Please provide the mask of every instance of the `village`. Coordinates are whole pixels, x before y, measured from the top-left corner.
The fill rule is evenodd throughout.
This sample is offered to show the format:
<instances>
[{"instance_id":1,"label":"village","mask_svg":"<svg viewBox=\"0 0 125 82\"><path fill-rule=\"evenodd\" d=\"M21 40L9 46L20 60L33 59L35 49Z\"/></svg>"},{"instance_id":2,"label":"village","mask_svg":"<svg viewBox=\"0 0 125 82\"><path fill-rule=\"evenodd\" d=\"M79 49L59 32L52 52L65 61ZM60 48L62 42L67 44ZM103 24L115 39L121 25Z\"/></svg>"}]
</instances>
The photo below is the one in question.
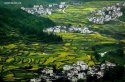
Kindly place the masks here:
<instances>
[{"instance_id":1,"label":"village","mask_svg":"<svg viewBox=\"0 0 125 82\"><path fill-rule=\"evenodd\" d=\"M59 25L57 26L52 27L45 29L43 29L43 32L47 32L56 33L61 33L59 32L66 33L84 33L82 34L87 33L89 34L90 33L97 33L99 32L95 32L91 30L90 30L88 26L82 26L84 27L76 26L67 26L63 25Z\"/></svg>"},{"instance_id":2,"label":"village","mask_svg":"<svg viewBox=\"0 0 125 82\"><path fill-rule=\"evenodd\" d=\"M61 68L63 68L63 70L59 72L60 73L54 71L52 67L52 69L46 68L42 69L40 74L41 75L36 78L30 79L30 82L40 82L44 80L44 82L56 82L55 80L59 79L60 78L64 78L69 80L69 82L78 82L79 79L81 79L85 82L90 78L88 77L96 77L98 79L103 78L105 73L105 70L108 70L113 68L117 65L108 61L106 61L103 63L92 66L90 66L86 63L84 61L80 61L80 60L75 63L71 65L65 65ZM123 15L122 8L125 7L125 3L117 3L116 5L105 7L101 10L92 11L92 16L88 18L89 22L91 22L97 24L103 24L110 21L115 20ZM78 26L71 26L60 25L52 27L45 29L43 29L43 32L47 32L58 33L62 32L63 33L75 33L73 32L78 33L88 34L91 33L97 33L99 32L95 32L91 30L90 30L89 26L82 26L84 27ZM104 53L100 53L98 54L102 57L104 57L107 52L102 52Z\"/></svg>"},{"instance_id":3,"label":"village","mask_svg":"<svg viewBox=\"0 0 125 82\"><path fill-rule=\"evenodd\" d=\"M25 0L20 2L4 2L4 6L0 8L1 12L0 16L1 20L0 22L1 26L0 31L1 29L0 35L1 33L0 42L1 42L0 49L0 60L1 64L0 69L0 82L125 82L125 61L124 63L125 55L125 24L125 2L114 0L113 1L107 0L100 1L96 0L61 0L62 2L59 0L38 0L34 1L34 0L29 1ZM124 69L119 69L120 65Z\"/></svg>"},{"instance_id":4,"label":"village","mask_svg":"<svg viewBox=\"0 0 125 82\"><path fill-rule=\"evenodd\" d=\"M87 65L84 61L77 61L75 65L75 63L71 65L65 65L64 64L63 69L60 73L54 72L54 71L53 69L43 68L45 69L41 70L41 74L40 76L36 78L30 79L30 82L41 82L43 80L46 82L53 82L57 79L62 78L66 78L70 81L72 82L76 82L80 79L84 80L86 82L87 78L90 77L95 77L95 75L97 79L99 79L103 77L104 75L105 70L111 69L112 68L116 66L116 64L106 61L105 62L105 63L94 65L96 66L91 66Z\"/></svg>"},{"instance_id":5,"label":"village","mask_svg":"<svg viewBox=\"0 0 125 82\"><path fill-rule=\"evenodd\" d=\"M59 4L53 3L54 4L44 5L34 5L33 7L29 8L21 7L21 9L31 14L38 15L38 16L47 15L51 15L53 12L59 10L57 11L62 11L64 13L66 12L64 11L66 7L67 9L68 5L67 6L66 2L60 2Z\"/></svg>"},{"instance_id":6,"label":"village","mask_svg":"<svg viewBox=\"0 0 125 82\"><path fill-rule=\"evenodd\" d=\"M88 17L89 22L91 22L97 24L103 24L113 20L117 20L117 18L121 17L123 15L122 8L124 8L125 7L125 3L118 3L112 6L110 6L104 7L100 10L91 11L92 16Z\"/></svg>"},{"instance_id":7,"label":"village","mask_svg":"<svg viewBox=\"0 0 125 82\"><path fill-rule=\"evenodd\" d=\"M55 73L52 67L52 69L44 68L45 69L41 70L41 74L40 76L36 78L30 79L30 82L41 82L43 80L46 82L56 82L54 81L60 78L65 78L69 80L71 82L78 82L79 79L81 79L85 82L87 82L87 79L89 79L89 77L96 77L98 79L102 78L104 76L105 70L108 70L113 68L118 65L115 64L107 61L106 61L103 63L92 66L90 66L83 61L77 61L77 62L71 65L64 65L62 68L64 69L58 73L56 71ZM117 3L116 5L105 7L101 10L92 11L92 16L88 18L89 22L91 22L97 24L103 24L110 21L115 20L123 15L122 8L125 7L125 3ZM94 33L99 33L91 30L90 30L89 26L71 26L59 25L57 26L52 27L44 29L43 28L43 32L60 33L60 32L65 33L81 33L85 34ZM102 57L104 57L107 52L102 52L104 53L100 53L98 54Z\"/></svg>"}]
</instances>

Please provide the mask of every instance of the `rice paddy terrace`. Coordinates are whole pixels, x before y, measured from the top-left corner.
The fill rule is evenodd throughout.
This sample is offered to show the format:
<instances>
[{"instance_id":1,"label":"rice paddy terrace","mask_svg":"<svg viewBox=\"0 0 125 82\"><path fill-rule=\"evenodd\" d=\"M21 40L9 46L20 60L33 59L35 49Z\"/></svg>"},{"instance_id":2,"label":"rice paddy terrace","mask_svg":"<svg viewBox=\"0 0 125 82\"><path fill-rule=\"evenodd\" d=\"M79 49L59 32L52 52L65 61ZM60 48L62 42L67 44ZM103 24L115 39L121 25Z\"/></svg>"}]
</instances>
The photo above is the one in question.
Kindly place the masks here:
<instances>
[{"instance_id":1,"label":"rice paddy terrace","mask_svg":"<svg viewBox=\"0 0 125 82\"><path fill-rule=\"evenodd\" d=\"M108 35L99 33L97 34L90 34L72 33L58 33L56 34L60 36L63 38L63 42L58 44L50 44L38 42L28 42L21 41L14 43L9 44L0 46L0 52L2 52L0 56L0 60L1 64L0 67L3 73L4 79L7 81L16 81L21 80L21 82L25 82L27 78L31 78L38 75L37 70L43 67L47 67L51 68L51 67L54 63L58 69L62 67L63 65L67 64L71 64L77 61L78 60L82 60L89 64L90 66L96 64L100 63L100 61L97 61L94 56L94 52L92 48L93 46L98 45L112 44L116 44L120 42L125 43L125 38L121 39L120 40ZM95 2L97 1L93 1L91 2L87 2L83 3L80 5L69 5L69 7L64 11L67 13L61 13L63 12L56 11L51 15L48 17L58 24L70 24L75 26L79 26L79 25L83 26L87 24L88 25L90 24L87 19L88 16L90 16L90 11L93 10L99 9L103 7L111 5L116 3L119 1L101 1ZM114 22L113 22L102 25L91 24L91 29L98 31L108 31L115 34L115 33L120 32L118 33L123 33L125 32L124 27L125 29L125 22L118 22L114 24ZM116 50L117 46L115 49L115 47L111 45L111 46L102 47L102 48L97 50L100 52L104 52L110 50ZM110 56L106 58L108 59L106 60L113 60L121 64L125 64L124 62L124 58L118 58L116 59Z\"/></svg>"},{"instance_id":2,"label":"rice paddy terrace","mask_svg":"<svg viewBox=\"0 0 125 82\"><path fill-rule=\"evenodd\" d=\"M65 9L65 13L58 11L54 11L56 12L51 15L48 17L57 23L61 24L65 24L80 25L86 25L84 24L88 23L88 19L87 19L90 15L90 11L92 11L100 9L104 7L112 5L118 2L119 1L91 1L89 2L85 2L78 5L74 5L70 4L72 5L68 4L70 5Z\"/></svg>"}]
</instances>

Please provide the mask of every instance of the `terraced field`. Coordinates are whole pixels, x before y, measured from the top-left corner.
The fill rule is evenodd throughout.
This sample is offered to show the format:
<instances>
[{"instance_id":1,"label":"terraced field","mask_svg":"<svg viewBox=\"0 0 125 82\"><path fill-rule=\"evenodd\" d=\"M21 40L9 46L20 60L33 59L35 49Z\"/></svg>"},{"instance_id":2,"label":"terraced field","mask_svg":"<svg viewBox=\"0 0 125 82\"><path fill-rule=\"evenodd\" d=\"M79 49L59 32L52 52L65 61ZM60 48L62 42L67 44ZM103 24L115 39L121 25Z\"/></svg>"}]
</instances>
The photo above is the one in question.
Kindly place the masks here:
<instances>
[{"instance_id":1,"label":"terraced field","mask_svg":"<svg viewBox=\"0 0 125 82\"><path fill-rule=\"evenodd\" d=\"M62 24L71 24L77 26L78 25L82 25L82 26L86 24L87 23L88 23L87 17L90 16L90 11L100 9L103 7L107 6L112 5L118 2L119 1L89 1L91 2L87 2L80 4L82 5L75 5L77 6L71 5L69 5L68 8L67 7L65 11L66 13L61 12L63 11L57 11L53 14L48 17L57 23Z\"/></svg>"},{"instance_id":2,"label":"terraced field","mask_svg":"<svg viewBox=\"0 0 125 82\"><path fill-rule=\"evenodd\" d=\"M60 69L63 65L67 64L71 64L74 63L78 60L83 60L90 65L90 66L96 64L94 63L99 63L101 62L97 61L93 55L94 51L93 52L92 47L99 44L99 45L108 44L115 44L119 42L119 41L125 43L125 39L117 40L119 39L112 38L112 36L108 36L104 34L98 34L100 33L94 34L89 34L71 33L58 33L56 34L63 37L63 43L57 44L49 44L38 42L28 42L20 41L16 43L7 44L7 45L0 46L0 56L0 61L1 65L0 66L0 70L2 71L2 75L6 81L16 81L21 80L21 82L26 82L26 78L33 78L33 77L38 75L37 70L44 67L48 67L50 68L53 66L51 65L56 65L56 68ZM58 24L69 24L77 26L81 25L82 26L90 24L90 22L89 24L87 18L90 14L91 9L92 10L99 9L105 6L111 5L117 2L118 1L99 1L97 2L94 1L90 2L86 2L79 6L75 6L69 5L69 7L64 11L66 12L65 14L61 12L57 11L53 14L48 17ZM99 25L91 24L92 27L90 28L99 31L101 30L104 31L108 29L112 29L114 25L116 29L110 30L110 31L114 32L113 30L117 30L115 32L124 32L124 30L120 30L117 28L122 28L125 24L124 22L117 24L111 24L113 23L103 25ZM124 63L122 57L121 59L118 59L115 61L122 62L123 65ZM105 49L100 50L100 52L104 52L108 50L104 48Z\"/></svg>"},{"instance_id":3,"label":"terraced field","mask_svg":"<svg viewBox=\"0 0 125 82\"><path fill-rule=\"evenodd\" d=\"M20 42L3 46L0 47L0 51L4 51L5 52L1 53L0 59L3 67L4 68L3 73L4 71L3 75L5 75L5 79L8 80L14 80L23 79L27 76L25 75L29 76L26 78L31 78L37 74L35 71L45 66L46 67L51 67L54 63L58 69L62 67L63 65L67 64L71 64L77 61L78 60L83 60L89 64L89 65L93 65L99 62L95 62L94 56L92 56L93 51L91 50L91 46L95 45L96 44L102 44L106 42L107 43L114 43L118 41L112 38L109 38L99 34L92 34L88 35L89 39L84 37L85 36L84 34L74 33L59 33L58 35L62 36L64 40L65 41L61 44L49 44L34 42L29 44L20 41ZM87 39L88 41L88 42L86 41ZM97 41L98 40L100 41Z\"/></svg>"}]
</instances>

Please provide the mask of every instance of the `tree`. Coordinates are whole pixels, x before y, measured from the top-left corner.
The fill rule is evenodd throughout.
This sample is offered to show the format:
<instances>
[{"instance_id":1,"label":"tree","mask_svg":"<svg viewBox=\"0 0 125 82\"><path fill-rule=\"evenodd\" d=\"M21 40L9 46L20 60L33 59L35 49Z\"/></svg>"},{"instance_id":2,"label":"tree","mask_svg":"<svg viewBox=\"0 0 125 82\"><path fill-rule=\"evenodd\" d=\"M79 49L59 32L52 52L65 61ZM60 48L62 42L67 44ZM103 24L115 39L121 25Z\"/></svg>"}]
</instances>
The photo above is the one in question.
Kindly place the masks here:
<instances>
[{"instance_id":1,"label":"tree","mask_svg":"<svg viewBox=\"0 0 125 82\"><path fill-rule=\"evenodd\" d=\"M105 81L109 81L114 82L114 81L122 79L122 78L124 75L124 71L125 71L123 66L117 66L113 68L109 68L111 69L105 71L103 79Z\"/></svg>"},{"instance_id":2,"label":"tree","mask_svg":"<svg viewBox=\"0 0 125 82\"><path fill-rule=\"evenodd\" d=\"M100 56L97 51L94 51L93 55L95 56L96 60L98 60L99 62Z\"/></svg>"},{"instance_id":3,"label":"tree","mask_svg":"<svg viewBox=\"0 0 125 82\"><path fill-rule=\"evenodd\" d=\"M84 79L80 79L76 82L85 82L85 80Z\"/></svg>"},{"instance_id":4,"label":"tree","mask_svg":"<svg viewBox=\"0 0 125 82\"><path fill-rule=\"evenodd\" d=\"M52 82L72 82L66 78L62 77L60 78L59 78L56 80Z\"/></svg>"}]
</instances>

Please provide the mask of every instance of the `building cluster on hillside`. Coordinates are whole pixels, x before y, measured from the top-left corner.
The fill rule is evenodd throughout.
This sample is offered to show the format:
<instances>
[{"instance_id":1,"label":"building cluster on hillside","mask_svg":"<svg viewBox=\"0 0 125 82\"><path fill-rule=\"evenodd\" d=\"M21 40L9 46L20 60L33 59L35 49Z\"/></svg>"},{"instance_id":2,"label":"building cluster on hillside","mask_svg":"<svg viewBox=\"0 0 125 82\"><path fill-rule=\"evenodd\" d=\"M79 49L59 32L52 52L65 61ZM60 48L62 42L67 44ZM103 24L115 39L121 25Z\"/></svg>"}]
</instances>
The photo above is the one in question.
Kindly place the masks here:
<instances>
[{"instance_id":1,"label":"building cluster on hillside","mask_svg":"<svg viewBox=\"0 0 125 82\"><path fill-rule=\"evenodd\" d=\"M64 33L69 32L74 33L72 32L81 33L98 33L90 30L89 29L87 26L82 27L74 26L68 26L60 25L58 26L51 27L49 28L43 29L43 32L47 32L58 33L63 32Z\"/></svg>"},{"instance_id":2,"label":"building cluster on hillside","mask_svg":"<svg viewBox=\"0 0 125 82\"><path fill-rule=\"evenodd\" d=\"M124 6L125 8L125 3L117 3L117 4L112 6L104 7L100 10L91 11L92 15L92 16L88 18L89 21L96 24L105 24L103 23L108 22L112 20L115 20L123 15L123 12L121 10Z\"/></svg>"},{"instance_id":3,"label":"building cluster on hillside","mask_svg":"<svg viewBox=\"0 0 125 82\"><path fill-rule=\"evenodd\" d=\"M41 74L38 78L30 79L30 82L42 82L40 81L44 79L46 82L52 82L59 78L66 78L72 82L76 82L80 79L82 79L86 81L88 77L88 76L92 76L90 77L96 76L97 78L98 79L103 77L104 75L104 71L110 69L108 68L112 68L116 66L116 64L106 61L105 63L99 65L91 66L91 67L86 64L85 62L81 61L77 61L77 63L72 65L65 65L63 66L63 70L59 73L54 73L53 69L49 69L45 68L42 70L41 69Z\"/></svg>"},{"instance_id":4,"label":"building cluster on hillside","mask_svg":"<svg viewBox=\"0 0 125 82\"><path fill-rule=\"evenodd\" d=\"M43 5L34 5L34 6L29 8L21 7L21 9L31 14L40 15L50 15L54 12L52 11L58 10L62 10L66 8L67 8L68 4L67 6L66 2L60 2L60 4L57 4L53 3L55 4Z\"/></svg>"},{"instance_id":5,"label":"building cluster on hillside","mask_svg":"<svg viewBox=\"0 0 125 82\"><path fill-rule=\"evenodd\" d=\"M70 4L75 5L79 5L77 6L82 5L82 2L78 1L74 1Z\"/></svg>"}]
</instances>

